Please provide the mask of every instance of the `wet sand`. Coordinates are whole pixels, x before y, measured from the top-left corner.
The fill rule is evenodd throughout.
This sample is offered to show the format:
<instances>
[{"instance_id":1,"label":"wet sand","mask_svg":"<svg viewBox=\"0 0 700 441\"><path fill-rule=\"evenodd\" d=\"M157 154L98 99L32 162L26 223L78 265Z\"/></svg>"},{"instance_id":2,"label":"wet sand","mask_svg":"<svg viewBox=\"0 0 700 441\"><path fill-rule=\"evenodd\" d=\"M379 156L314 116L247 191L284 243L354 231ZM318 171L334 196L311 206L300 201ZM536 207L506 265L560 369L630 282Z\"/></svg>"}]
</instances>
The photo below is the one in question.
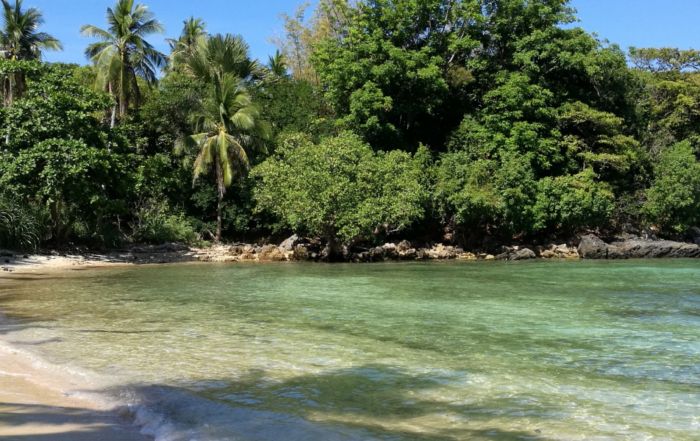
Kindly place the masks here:
<instances>
[{"instance_id":1,"label":"wet sand","mask_svg":"<svg viewBox=\"0 0 700 441\"><path fill-rule=\"evenodd\" d=\"M82 393L88 387L79 376L72 375L68 372L58 372L51 367L33 359L31 355L12 345L12 342L0 340L0 438L4 441L146 441L152 438L141 435L136 427L131 424L130 417L127 413L90 399ZM33 270L62 269L73 267L72 262L61 259L50 263L40 262L20 265L18 272L29 272ZM4 320L0 314L0 323Z\"/></svg>"}]
</instances>

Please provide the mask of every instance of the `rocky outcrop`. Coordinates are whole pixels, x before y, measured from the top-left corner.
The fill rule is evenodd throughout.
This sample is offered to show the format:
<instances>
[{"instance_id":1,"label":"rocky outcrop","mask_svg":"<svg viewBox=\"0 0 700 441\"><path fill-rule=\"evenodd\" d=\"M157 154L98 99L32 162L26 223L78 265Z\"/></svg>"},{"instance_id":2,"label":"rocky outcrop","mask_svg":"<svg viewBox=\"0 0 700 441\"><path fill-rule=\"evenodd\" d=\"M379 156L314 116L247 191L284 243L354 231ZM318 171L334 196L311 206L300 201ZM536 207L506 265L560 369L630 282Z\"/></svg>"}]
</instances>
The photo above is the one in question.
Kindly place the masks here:
<instances>
[{"instance_id":1,"label":"rocky outcrop","mask_svg":"<svg viewBox=\"0 0 700 441\"><path fill-rule=\"evenodd\" d=\"M566 244L562 244L558 245L551 245L545 248L538 248L539 257L546 259L577 259L580 257L577 249Z\"/></svg>"},{"instance_id":2,"label":"rocky outcrop","mask_svg":"<svg viewBox=\"0 0 700 441\"><path fill-rule=\"evenodd\" d=\"M517 261L535 259L537 256L534 251L528 248L512 247L506 247L504 252L494 257L497 260Z\"/></svg>"},{"instance_id":3,"label":"rocky outcrop","mask_svg":"<svg viewBox=\"0 0 700 441\"><path fill-rule=\"evenodd\" d=\"M592 235L582 236L578 251L582 258L589 259L619 259L642 258L700 258L700 245L692 243L678 242L666 240L654 240L638 238L630 238L625 240L617 241L608 244L596 236Z\"/></svg>"},{"instance_id":4,"label":"rocky outcrop","mask_svg":"<svg viewBox=\"0 0 700 441\"><path fill-rule=\"evenodd\" d=\"M581 258L588 259L606 259L608 256L608 245L595 235L586 235L582 236L578 247L578 253Z\"/></svg>"}]
</instances>

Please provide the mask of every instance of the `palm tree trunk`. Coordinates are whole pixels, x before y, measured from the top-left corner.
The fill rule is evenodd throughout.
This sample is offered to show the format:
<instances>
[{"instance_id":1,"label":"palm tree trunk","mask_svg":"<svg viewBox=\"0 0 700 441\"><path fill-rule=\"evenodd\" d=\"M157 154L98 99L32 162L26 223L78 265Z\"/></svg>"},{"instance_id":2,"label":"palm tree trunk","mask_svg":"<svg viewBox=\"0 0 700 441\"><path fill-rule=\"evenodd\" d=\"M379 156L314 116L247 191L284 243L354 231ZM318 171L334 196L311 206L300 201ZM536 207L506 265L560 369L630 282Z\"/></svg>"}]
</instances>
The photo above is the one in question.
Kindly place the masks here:
<instances>
[{"instance_id":1,"label":"palm tree trunk","mask_svg":"<svg viewBox=\"0 0 700 441\"><path fill-rule=\"evenodd\" d=\"M119 115L121 120L126 116L128 109L128 96L127 89L128 91L127 69L125 63L124 55L122 55L121 70L120 77L119 106Z\"/></svg>"},{"instance_id":2,"label":"palm tree trunk","mask_svg":"<svg viewBox=\"0 0 700 441\"><path fill-rule=\"evenodd\" d=\"M215 161L216 165L216 175L218 191L217 208L217 223L215 241L220 244L222 237L222 216L223 200L225 193L225 187L224 182L223 171L220 163L217 158Z\"/></svg>"},{"instance_id":3,"label":"palm tree trunk","mask_svg":"<svg viewBox=\"0 0 700 441\"><path fill-rule=\"evenodd\" d=\"M110 128L114 128L116 124L117 111L119 110L117 108L118 104L116 100L115 100L111 110L110 123ZM113 97L114 95L112 82L110 81L108 84L108 88L109 94Z\"/></svg>"}]
</instances>

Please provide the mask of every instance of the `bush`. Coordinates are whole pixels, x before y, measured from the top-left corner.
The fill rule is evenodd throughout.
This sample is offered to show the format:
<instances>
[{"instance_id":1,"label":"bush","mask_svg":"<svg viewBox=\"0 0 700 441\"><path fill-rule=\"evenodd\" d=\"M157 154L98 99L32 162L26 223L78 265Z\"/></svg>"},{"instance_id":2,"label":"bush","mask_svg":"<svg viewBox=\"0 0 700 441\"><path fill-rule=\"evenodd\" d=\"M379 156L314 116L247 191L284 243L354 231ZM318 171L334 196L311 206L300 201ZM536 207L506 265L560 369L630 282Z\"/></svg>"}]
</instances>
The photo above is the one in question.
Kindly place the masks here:
<instances>
[{"instance_id":1,"label":"bush","mask_svg":"<svg viewBox=\"0 0 700 441\"><path fill-rule=\"evenodd\" d=\"M651 187L647 192L647 199L644 209L651 221L657 223L661 228L682 232L689 227L700 224L700 162L696 157L690 142L682 142L662 152L655 168L655 177Z\"/></svg>"},{"instance_id":2,"label":"bush","mask_svg":"<svg viewBox=\"0 0 700 441\"><path fill-rule=\"evenodd\" d=\"M198 240L198 236L192 223L183 213L174 213L165 202L152 201L148 201L138 208L135 214L135 219L132 225L132 237L134 241L145 243L155 243L159 244L167 242L171 242L194 243Z\"/></svg>"},{"instance_id":3,"label":"bush","mask_svg":"<svg viewBox=\"0 0 700 441\"><path fill-rule=\"evenodd\" d=\"M292 136L279 148L278 156L270 158L254 169L252 176L258 179L254 194L259 209L268 211L282 220L295 231L322 237L332 243L338 240L347 244L358 240L369 239L378 231L392 232L404 229L424 216L424 205L428 196L423 179L424 154L414 157L404 152L397 151L376 153L356 136L347 132L315 144L303 135Z\"/></svg>"},{"instance_id":4,"label":"bush","mask_svg":"<svg viewBox=\"0 0 700 441\"><path fill-rule=\"evenodd\" d=\"M37 248L41 239L42 224L40 216L38 212L14 199L8 197L0 196L0 247L5 247L22 250L33 250Z\"/></svg>"},{"instance_id":5,"label":"bush","mask_svg":"<svg viewBox=\"0 0 700 441\"><path fill-rule=\"evenodd\" d=\"M590 168L578 174L544 178L537 183L537 198L534 210L536 230L554 229L569 232L588 227L600 227L607 223L614 209L614 195L609 185L595 180L596 175Z\"/></svg>"}]
</instances>

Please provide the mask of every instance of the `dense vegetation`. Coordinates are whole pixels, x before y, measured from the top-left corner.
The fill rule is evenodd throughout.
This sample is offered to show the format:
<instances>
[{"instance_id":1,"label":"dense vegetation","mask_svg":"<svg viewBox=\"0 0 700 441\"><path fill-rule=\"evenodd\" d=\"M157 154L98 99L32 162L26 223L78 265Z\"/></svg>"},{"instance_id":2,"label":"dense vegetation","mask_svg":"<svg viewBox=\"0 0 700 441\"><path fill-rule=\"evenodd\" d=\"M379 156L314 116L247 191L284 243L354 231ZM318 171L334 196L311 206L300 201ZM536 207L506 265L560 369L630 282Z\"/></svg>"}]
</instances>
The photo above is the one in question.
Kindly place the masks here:
<instances>
[{"instance_id":1,"label":"dense vegetation","mask_svg":"<svg viewBox=\"0 0 700 441\"><path fill-rule=\"evenodd\" d=\"M631 48L628 54L573 25L576 16L564 0L321 0L312 17L305 18L303 9L286 20L287 37L266 64L252 59L242 36L208 34L202 19L186 19L180 37L170 40L171 54L161 54L148 41L163 28L146 6L122 0L109 10L107 27L84 25L82 34L98 40L86 46L90 67L41 62L41 51L60 49L60 42L40 31L42 14L18 1L2 0L3 19L0 31L0 75L3 97L0 119L0 246L22 247L83 245L109 247L129 243L176 241L263 240L295 232L319 237L329 244L371 243L399 237L457 242L477 248L489 243L564 237L588 230L679 235L700 222L700 51Z\"/></svg>"}]
</instances>

